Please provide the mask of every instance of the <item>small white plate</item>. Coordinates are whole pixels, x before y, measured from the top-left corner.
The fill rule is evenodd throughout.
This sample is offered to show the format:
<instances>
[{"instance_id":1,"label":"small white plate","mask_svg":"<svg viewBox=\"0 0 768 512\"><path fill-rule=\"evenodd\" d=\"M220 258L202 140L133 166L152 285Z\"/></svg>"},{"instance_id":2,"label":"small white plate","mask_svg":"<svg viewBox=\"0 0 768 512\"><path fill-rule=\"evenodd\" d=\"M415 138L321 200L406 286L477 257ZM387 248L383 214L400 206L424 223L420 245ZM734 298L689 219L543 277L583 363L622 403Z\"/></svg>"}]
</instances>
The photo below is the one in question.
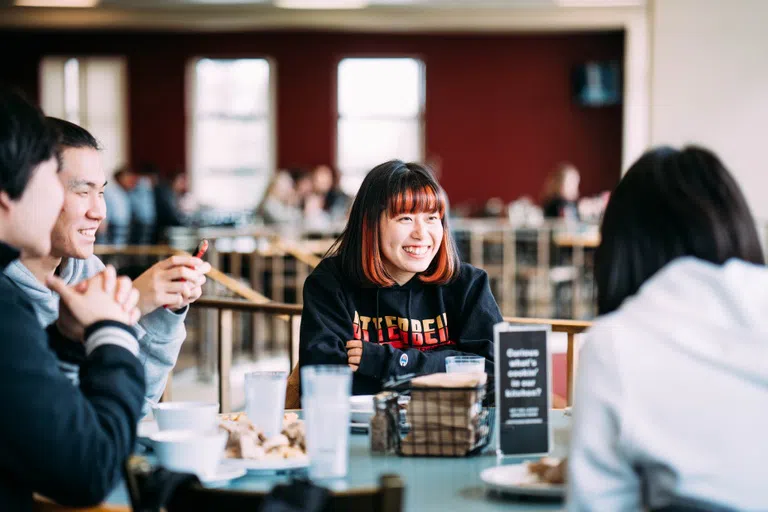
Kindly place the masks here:
<instances>
[{"instance_id":1,"label":"small white plate","mask_svg":"<svg viewBox=\"0 0 768 512\"><path fill-rule=\"evenodd\" d=\"M350 405L351 410L356 411L373 411L374 407L373 402L374 395L354 395L349 397Z\"/></svg>"},{"instance_id":2,"label":"small white plate","mask_svg":"<svg viewBox=\"0 0 768 512\"><path fill-rule=\"evenodd\" d=\"M566 487L564 484L551 484L539 482L534 475L529 474L526 463L520 464L504 465L488 468L481 472L480 476L481 480L485 483L488 489L504 493L526 496L561 498L565 497Z\"/></svg>"},{"instance_id":3,"label":"small white plate","mask_svg":"<svg viewBox=\"0 0 768 512\"><path fill-rule=\"evenodd\" d=\"M374 413L373 395L357 395L350 397L350 418L352 423L365 423L369 422Z\"/></svg>"},{"instance_id":4,"label":"small white plate","mask_svg":"<svg viewBox=\"0 0 768 512\"><path fill-rule=\"evenodd\" d=\"M302 469L309 467L309 457L305 456L303 457L297 457L286 459L268 459L260 460L248 459L226 458L221 462L228 467L239 468L249 472L277 472L290 471Z\"/></svg>"},{"instance_id":5,"label":"small white plate","mask_svg":"<svg viewBox=\"0 0 768 512\"><path fill-rule=\"evenodd\" d=\"M350 428L352 431L361 432L368 432L369 428L369 423L350 422Z\"/></svg>"},{"instance_id":6,"label":"small white plate","mask_svg":"<svg viewBox=\"0 0 768 512\"><path fill-rule=\"evenodd\" d=\"M214 487L224 485L235 479L245 476L247 472L245 469L228 465L224 460L217 469L216 474L199 479L201 482L208 487Z\"/></svg>"}]
</instances>

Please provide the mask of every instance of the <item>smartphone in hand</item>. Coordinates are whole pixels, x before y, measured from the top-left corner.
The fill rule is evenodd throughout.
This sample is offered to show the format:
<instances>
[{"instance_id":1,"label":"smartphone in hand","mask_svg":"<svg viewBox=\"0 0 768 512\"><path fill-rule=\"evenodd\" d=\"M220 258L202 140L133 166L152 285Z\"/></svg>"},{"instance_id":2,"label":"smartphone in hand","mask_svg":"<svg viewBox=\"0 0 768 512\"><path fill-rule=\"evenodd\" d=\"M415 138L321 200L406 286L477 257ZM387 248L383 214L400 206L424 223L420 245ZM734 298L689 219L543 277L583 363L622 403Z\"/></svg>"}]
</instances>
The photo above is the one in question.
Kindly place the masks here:
<instances>
[{"instance_id":1,"label":"smartphone in hand","mask_svg":"<svg viewBox=\"0 0 768 512\"><path fill-rule=\"evenodd\" d=\"M198 245L197 246L194 253L193 252L194 257L198 258L202 258L207 251L209 246L209 243L207 239L202 239Z\"/></svg>"},{"instance_id":2,"label":"smartphone in hand","mask_svg":"<svg viewBox=\"0 0 768 512\"><path fill-rule=\"evenodd\" d=\"M193 255L194 257L198 258L202 258L207 251L209 247L209 243L207 239L202 239L197 246ZM169 309L170 305L163 306L167 309ZM182 279L178 280L183 282L186 280L182 278Z\"/></svg>"}]
</instances>

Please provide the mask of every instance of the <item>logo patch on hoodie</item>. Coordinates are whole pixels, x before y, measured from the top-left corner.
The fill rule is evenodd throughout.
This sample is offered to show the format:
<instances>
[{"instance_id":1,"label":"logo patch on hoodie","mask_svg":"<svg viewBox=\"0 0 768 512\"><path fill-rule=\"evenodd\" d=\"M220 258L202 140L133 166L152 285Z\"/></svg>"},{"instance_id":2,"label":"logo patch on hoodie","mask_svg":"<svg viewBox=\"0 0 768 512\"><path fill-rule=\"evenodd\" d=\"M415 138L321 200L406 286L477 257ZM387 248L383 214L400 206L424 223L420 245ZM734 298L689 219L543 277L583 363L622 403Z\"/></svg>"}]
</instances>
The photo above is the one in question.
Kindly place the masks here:
<instances>
[{"instance_id":1,"label":"logo patch on hoodie","mask_svg":"<svg viewBox=\"0 0 768 512\"><path fill-rule=\"evenodd\" d=\"M400 359L399 363L401 367L405 367L406 366L408 362L408 358L407 354L402 354L400 358Z\"/></svg>"}]
</instances>

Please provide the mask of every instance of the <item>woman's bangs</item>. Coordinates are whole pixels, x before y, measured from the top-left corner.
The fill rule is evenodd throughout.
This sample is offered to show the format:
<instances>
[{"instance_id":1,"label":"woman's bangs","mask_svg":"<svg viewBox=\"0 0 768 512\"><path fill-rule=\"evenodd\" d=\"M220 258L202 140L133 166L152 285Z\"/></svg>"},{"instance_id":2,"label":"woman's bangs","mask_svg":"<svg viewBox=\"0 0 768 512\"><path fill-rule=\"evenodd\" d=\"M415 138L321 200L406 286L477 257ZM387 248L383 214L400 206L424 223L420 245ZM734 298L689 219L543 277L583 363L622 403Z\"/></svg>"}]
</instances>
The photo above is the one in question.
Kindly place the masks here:
<instances>
[{"instance_id":1,"label":"woman's bangs","mask_svg":"<svg viewBox=\"0 0 768 512\"><path fill-rule=\"evenodd\" d=\"M396 192L389 198L387 211L389 217L394 217L401 214L410 213L408 214L428 212L429 213L438 212L441 218L444 216L446 204L444 195L431 186L425 185L420 187L414 188L408 187Z\"/></svg>"}]
</instances>

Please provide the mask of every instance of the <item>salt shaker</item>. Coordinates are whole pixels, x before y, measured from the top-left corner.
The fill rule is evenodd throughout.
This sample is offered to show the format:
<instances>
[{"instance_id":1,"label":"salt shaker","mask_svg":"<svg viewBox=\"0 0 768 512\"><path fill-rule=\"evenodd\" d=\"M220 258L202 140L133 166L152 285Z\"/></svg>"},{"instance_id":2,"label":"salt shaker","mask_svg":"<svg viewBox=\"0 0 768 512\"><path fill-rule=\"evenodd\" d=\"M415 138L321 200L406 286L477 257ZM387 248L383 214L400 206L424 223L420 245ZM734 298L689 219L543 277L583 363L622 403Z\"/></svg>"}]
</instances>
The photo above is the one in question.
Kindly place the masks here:
<instances>
[{"instance_id":1,"label":"salt shaker","mask_svg":"<svg viewBox=\"0 0 768 512\"><path fill-rule=\"evenodd\" d=\"M397 435L391 415L391 405L394 400L396 404L397 393L389 391L385 391L379 393L374 396L374 414L371 418L369 432L371 453L378 454L390 454L395 452L395 441L394 436Z\"/></svg>"}]
</instances>

